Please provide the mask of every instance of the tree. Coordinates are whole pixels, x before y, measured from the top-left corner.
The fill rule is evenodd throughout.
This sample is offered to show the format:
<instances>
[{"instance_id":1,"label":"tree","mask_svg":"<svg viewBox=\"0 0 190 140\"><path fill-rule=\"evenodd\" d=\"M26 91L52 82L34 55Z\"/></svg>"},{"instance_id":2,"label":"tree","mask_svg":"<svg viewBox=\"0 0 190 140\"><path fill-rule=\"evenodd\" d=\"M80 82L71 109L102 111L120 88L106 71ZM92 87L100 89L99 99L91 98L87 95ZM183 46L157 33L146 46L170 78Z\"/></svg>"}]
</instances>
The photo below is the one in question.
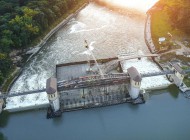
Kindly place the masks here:
<instances>
[{"instance_id":1,"label":"tree","mask_svg":"<svg viewBox=\"0 0 190 140\"><path fill-rule=\"evenodd\" d=\"M9 70L11 67L12 63L10 59L8 58L9 57L4 54L0 54L1 58L0 59L0 64L1 68L0 66L0 71L4 76L8 74Z\"/></svg>"},{"instance_id":2,"label":"tree","mask_svg":"<svg viewBox=\"0 0 190 140\"><path fill-rule=\"evenodd\" d=\"M8 30L3 30L2 33L2 38L0 40L0 50L7 53L11 50L10 49L11 45L13 45L12 36L12 31Z\"/></svg>"},{"instance_id":3,"label":"tree","mask_svg":"<svg viewBox=\"0 0 190 140\"><path fill-rule=\"evenodd\" d=\"M14 36L13 34L14 45L15 47L19 47L20 48L26 45L30 42L30 39L34 37L34 36L38 34L39 30L39 28L35 23L33 19L33 18L38 12L34 10L30 9L26 7L21 11L23 11L23 15L21 16L17 15L15 18L10 21L9 22L10 28L12 29Z\"/></svg>"},{"instance_id":4,"label":"tree","mask_svg":"<svg viewBox=\"0 0 190 140\"><path fill-rule=\"evenodd\" d=\"M13 5L14 4L10 3L4 1L0 1L0 15L4 15L3 14L12 12L14 9L13 10Z\"/></svg>"},{"instance_id":5,"label":"tree","mask_svg":"<svg viewBox=\"0 0 190 140\"><path fill-rule=\"evenodd\" d=\"M166 12L167 12L170 18L171 23L174 29L175 28L179 29L181 30L188 34L190 34L190 8L189 10L190 5L190 1L188 0L160 0L159 4L165 5L165 7L168 7Z\"/></svg>"}]
</instances>

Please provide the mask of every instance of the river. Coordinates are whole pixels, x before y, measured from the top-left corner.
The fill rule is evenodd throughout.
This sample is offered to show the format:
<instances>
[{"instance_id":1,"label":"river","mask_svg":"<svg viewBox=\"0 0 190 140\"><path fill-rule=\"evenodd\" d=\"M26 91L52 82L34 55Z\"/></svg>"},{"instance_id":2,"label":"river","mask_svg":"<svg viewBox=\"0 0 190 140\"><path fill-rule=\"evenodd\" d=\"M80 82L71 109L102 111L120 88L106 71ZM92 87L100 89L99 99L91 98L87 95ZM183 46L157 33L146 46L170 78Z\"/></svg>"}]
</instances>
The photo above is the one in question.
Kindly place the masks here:
<instances>
[{"instance_id":1,"label":"river","mask_svg":"<svg viewBox=\"0 0 190 140\"><path fill-rule=\"evenodd\" d=\"M182 94L176 93L177 89L170 90L172 91L166 90L150 92L152 95L146 103L142 105L135 106L128 104L78 111L63 114L61 118L46 120L46 110L27 111L27 112L12 113L8 116L4 125L0 125L0 132L9 140L40 140L44 139L49 140L55 139L60 140L64 139L69 140L93 140L97 139L102 140L111 140L142 139L146 140L149 139L166 140L170 139L177 140L179 139L188 140L190 136L188 132L190 128L190 121L189 123L190 112L189 108L190 102L188 99L184 98ZM55 74L55 64L84 60L87 57L85 52L84 43L85 38L93 47L94 55L98 58L105 58L117 56L118 53L127 52L139 52L146 53L148 50L144 41L144 33L145 11L133 16L119 14L104 7L101 7L91 3L84 9L63 28L50 38L42 49L28 64L21 75L12 87L11 91L28 90L44 87L46 79ZM144 14L142 18L142 13Z\"/></svg>"},{"instance_id":2,"label":"river","mask_svg":"<svg viewBox=\"0 0 190 140\"><path fill-rule=\"evenodd\" d=\"M55 74L55 65L62 63L79 61L88 59L85 53L86 49L84 46L84 40L87 40L89 44L93 44L93 52L97 59L106 58L116 57L119 53L124 52L134 52L139 51L147 52L148 50L144 41L144 26L146 16L142 17L141 14L131 17L113 12L104 7L101 7L94 4L90 4L84 9L63 28L50 38L45 45L39 54L34 57L31 61L25 68L21 75L12 87L11 91L28 90L40 88L45 86L46 79Z\"/></svg>"}]
</instances>

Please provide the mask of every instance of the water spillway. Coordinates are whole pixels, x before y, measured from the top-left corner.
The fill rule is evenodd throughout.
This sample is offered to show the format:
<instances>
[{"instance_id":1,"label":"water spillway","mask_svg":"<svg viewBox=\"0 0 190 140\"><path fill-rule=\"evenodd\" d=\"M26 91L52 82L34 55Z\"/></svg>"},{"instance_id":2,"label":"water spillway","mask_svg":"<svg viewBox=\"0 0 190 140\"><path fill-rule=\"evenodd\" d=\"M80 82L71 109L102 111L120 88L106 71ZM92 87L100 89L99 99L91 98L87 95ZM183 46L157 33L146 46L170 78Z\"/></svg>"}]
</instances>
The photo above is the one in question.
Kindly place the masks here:
<instances>
[{"instance_id":1,"label":"water spillway","mask_svg":"<svg viewBox=\"0 0 190 140\"><path fill-rule=\"evenodd\" d=\"M61 29L55 34L44 44L43 48L25 67L23 72L18 79L14 84L11 89L12 92L17 91L26 91L36 89L40 89L45 87L46 80L53 75L55 75L55 65L57 64L73 62L80 61L85 61L91 59L88 52L84 46L84 40L88 40L90 44L92 50L97 59L110 58L117 57L118 54L123 53L137 53L139 52L144 53L149 52L146 45L144 41L144 28L145 18L139 18L135 13L134 17L124 15L111 11L107 8L98 6L94 3L90 3L86 8L79 12L77 16L69 21L67 25ZM18 107L26 106L29 104L42 104L47 105L49 104L46 93L31 95L27 97L23 97L7 98L7 108ZM153 63L148 58L144 58L140 63ZM155 64L153 67L157 67L159 69Z\"/></svg>"},{"instance_id":2,"label":"water spillway","mask_svg":"<svg viewBox=\"0 0 190 140\"><path fill-rule=\"evenodd\" d=\"M47 110L30 111L17 113L13 113L7 117L6 126L0 129L1 133L3 133L4 137L10 140L15 140L15 138L22 140L40 140L44 139L49 140L55 139L60 140L64 139L69 140L77 140L75 139L83 140L87 139L94 140L106 140L117 139L121 140L132 139L140 139L144 140L153 139L158 140L165 139L180 140L178 139L188 140L190 136L189 130L190 128L190 124L189 120L190 112L189 108L190 104L189 100L185 99L182 94L178 93L176 88L169 91L167 90L161 90L153 91L152 94L157 96L150 96L150 100L146 104L138 106L134 106L129 104L126 104L109 107L86 110L79 111L67 113L64 114L64 117L54 120L46 120L44 115ZM44 73L49 73L44 78L42 82L45 86L45 80L55 72L55 65L51 63L52 72L49 68L44 69ZM27 84L37 89L32 84L38 84L31 79L31 82ZM28 79L32 78L37 70L33 70L34 74L28 75L30 76ZM145 61L141 61L141 66L148 61L145 58ZM139 129L139 125L143 126L143 129ZM148 66L152 66L151 60ZM18 91L21 90L23 89L18 87ZM105 44L100 47L107 46ZM20 80L20 84L24 84ZM144 30L139 30L140 33ZM27 77L25 82L28 82ZM36 78L38 80L40 81L40 78ZM94 8L98 9L95 5ZM132 60L136 62L138 60ZM153 69L150 67L151 71ZM83 41L80 42L83 44ZM132 62L129 64L133 64ZM141 71L145 71L144 69Z\"/></svg>"}]
</instances>

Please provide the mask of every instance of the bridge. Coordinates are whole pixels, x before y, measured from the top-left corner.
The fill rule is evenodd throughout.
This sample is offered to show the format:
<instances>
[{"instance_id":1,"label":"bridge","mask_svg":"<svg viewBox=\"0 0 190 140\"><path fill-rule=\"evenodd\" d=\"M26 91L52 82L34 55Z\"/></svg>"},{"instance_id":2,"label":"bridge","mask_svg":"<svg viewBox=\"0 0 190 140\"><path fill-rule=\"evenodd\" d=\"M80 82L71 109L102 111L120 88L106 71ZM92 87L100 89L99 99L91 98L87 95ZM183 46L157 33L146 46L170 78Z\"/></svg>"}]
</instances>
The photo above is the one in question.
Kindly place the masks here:
<instances>
[{"instance_id":1,"label":"bridge","mask_svg":"<svg viewBox=\"0 0 190 140\"><path fill-rule=\"evenodd\" d=\"M41 92L45 92L46 90L44 87L43 89L39 89L27 91L19 92L7 92L9 93L2 92L2 94L0 94L0 99L5 99L6 98L19 96L32 94L39 93L40 95Z\"/></svg>"},{"instance_id":2,"label":"bridge","mask_svg":"<svg viewBox=\"0 0 190 140\"><path fill-rule=\"evenodd\" d=\"M118 61L121 61L133 59L147 57L158 57L161 55L157 54L153 54L147 53L148 54L144 54L130 55L126 54L120 55L118 57Z\"/></svg>"},{"instance_id":3,"label":"bridge","mask_svg":"<svg viewBox=\"0 0 190 140\"><path fill-rule=\"evenodd\" d=\"M156 54L152 54L148 53L142 54L134 54L130 55L125 53L126 54L122 54L118 55L117 60L113 60L106 63L102 66L99 67L102 69L103 73L109 73L110 71L111 70L117 67L118 66L118 62L125 61L125 60L129 60L138 58L138 59L146 57L157 57L160 55Z\"/></svg>"}]
</instances>

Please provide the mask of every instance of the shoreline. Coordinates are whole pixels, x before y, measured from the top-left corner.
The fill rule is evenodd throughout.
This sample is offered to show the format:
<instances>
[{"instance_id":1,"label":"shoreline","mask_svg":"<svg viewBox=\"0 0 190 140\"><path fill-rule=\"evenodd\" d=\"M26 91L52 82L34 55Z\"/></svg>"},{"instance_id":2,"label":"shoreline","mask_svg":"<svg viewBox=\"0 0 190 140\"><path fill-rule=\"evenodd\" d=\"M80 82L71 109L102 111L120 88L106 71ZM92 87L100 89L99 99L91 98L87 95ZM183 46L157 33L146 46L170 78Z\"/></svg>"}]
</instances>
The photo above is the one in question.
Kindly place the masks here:
<instances>
[{"instance_id":1,"label":"shoreline","mask_svg":"<svg viewBox=\"0 0 190 140\"><path fill-rule=\"evenodd\" d=\"M50 37L56 33L59 29L63 27L73 18L83 9L89 4L87 3L84 4L77 10L73 13L70 14L57 25L44 36L46 37L43 37L43 38L38 44L33 47L33 49L38 48L40 48L37 51L33 53L28 57L26 61L23 65L23 68L22 66L19 70L17 69L16 69L10 74L14 77L8 85L6 89L5 90L5 92L9 92L11 88L15 82L19 77L22 73L24 69L25 66L30 62L32 58L36 56L43 48L44 45ZM2 89L5 88L6 85L6 81L10 79L9 78L12 78L10 77L6 79L5 83L2 85Z\"/></svg>"},{"instance_id":2,"label":"shoreline","mask_svg":"<svg viewBox=\"0 0 190 140\"><path fill-rule=\"evenodd\" d=\"M154 54L156 51L155 46L152 39L151 32L151 16L148 12L147 14L146 21L145 20L145 25L144 34L145 42L150 52Z\"/></svg>"}]
</instances>

